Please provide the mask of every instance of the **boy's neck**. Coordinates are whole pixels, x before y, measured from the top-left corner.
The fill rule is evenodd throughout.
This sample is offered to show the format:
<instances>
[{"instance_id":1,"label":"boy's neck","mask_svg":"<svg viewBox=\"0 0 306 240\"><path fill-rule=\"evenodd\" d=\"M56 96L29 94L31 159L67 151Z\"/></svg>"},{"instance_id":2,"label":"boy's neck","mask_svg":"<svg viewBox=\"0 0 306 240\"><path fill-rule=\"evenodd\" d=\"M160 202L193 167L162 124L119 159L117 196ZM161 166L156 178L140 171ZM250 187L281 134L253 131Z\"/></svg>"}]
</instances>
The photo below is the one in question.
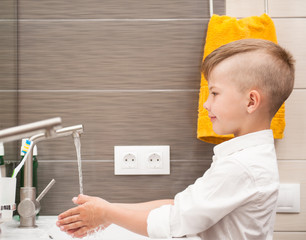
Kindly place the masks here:
<instances>
[{"instance_id":1,"label":"boy's neck","mask_svg":"<svg viewBox=\"0 0 306 240\"><path fill-rule=\"evenodd\" d=\"M251 133L260 131L270 129L271 125L271 119L259 119L253 118L250 120L245 122L244 126L242 127L240 132L233 135L236 137Z\"/></svg>"}]
</instances>

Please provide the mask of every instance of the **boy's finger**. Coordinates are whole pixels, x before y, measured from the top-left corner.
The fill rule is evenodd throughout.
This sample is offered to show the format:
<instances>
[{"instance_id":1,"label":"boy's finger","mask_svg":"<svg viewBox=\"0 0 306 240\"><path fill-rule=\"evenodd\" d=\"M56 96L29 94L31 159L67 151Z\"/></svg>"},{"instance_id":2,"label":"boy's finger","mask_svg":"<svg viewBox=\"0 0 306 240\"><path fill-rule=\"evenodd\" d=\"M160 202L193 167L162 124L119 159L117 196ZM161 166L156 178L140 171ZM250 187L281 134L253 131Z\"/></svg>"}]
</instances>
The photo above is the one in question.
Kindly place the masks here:
<instances>
[{"instance_id":1,"label":"boy's finger","mask_svg":"<svg viewBox=\"0 0 306 240\"><path fill-rule=\"evenodd\" d=\"M89 231L90 230L86 227L82 227L78 228L73 234L70 235L77 238L81 238L85 236L86 236Z\"/></svg>"},{"instance_id":2,"label":"boy's finger","mask_svg":"<svg viewBox=\"0 0 306 240\"><path fill-rule=\"evenodd\" d=\"M62 213L58 216L58 220L61 220L65 218L79 214L79 212L78 207L74 207L76 208L72 208Z\"/></svg>"},{"instance_id":3,"label":"boy's finger","mask_svg":"<svg viewBox=\"0 0 306 240\"><path fill-rule=\"evenodd\" d=\"M67 231L66 233L72 236L74 236L74 233L80 229L78 228L76 229L72 229ZM78 237L78 238L82 238L86 236L87 234L86 232L86 234L79 236Z\"/></svg>"},{"instance_id":4,"label":"boy's finger","mask_svg":"<svg viewBox=\"0 0 306 240\"><path fill-rule=\"evenodd\" d=\"M80 194L77 198L73 198L73 202L76 204L83 204L90 200L91 197L87 195Z\"/></svg>"},{"instance_id":5,"label":"boy's finger","mask_svg":"<svg viewBox=\"0 0 306 240\"><path fill-rule=\"evenodd\" d=\"M75 223L82 221L81 220L79 216L80 215L74 215L74 216L63 218L65 219L59 220L56 222L56 224L59 228L60 227L68 225ZM78 227L76 226L72 227L70 227L69 229ZM68 228L65 228L66 231ZM62 228L61 230L63 230Z\"/></svg>"},{"instance_id":6,"label":"boy's finger","mask_svg":"<svg viewBox=\"0 0 306 240\"><path fill-rule=\"evenodd\" d=\"M77 230L78 231L77 229L82 228L84 225L82 221L77 221L75 222L71 222L60 226L60 230L63 231L68 232L72 230L73 232L73 230Z\"/></svg>"}]
</instances>

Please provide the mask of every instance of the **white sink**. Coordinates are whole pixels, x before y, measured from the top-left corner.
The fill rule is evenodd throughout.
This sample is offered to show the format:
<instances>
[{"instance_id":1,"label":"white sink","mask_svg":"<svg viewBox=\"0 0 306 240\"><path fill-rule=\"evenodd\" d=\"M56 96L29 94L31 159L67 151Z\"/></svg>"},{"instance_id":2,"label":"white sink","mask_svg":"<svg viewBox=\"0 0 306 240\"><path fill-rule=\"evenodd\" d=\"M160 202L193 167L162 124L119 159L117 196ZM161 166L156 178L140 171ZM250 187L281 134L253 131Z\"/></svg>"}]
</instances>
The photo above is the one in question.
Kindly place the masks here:
<instances>
[{"instance_id":1,"label":"white sink","mask_svg":"<svg viewBox=\"0 0 306 240\"><path fill-rule=\"evenodd\" d=\"M58 227L55 224L58 216L40 216L36 222L37 228L19 228L19 221L13 220L0 224L1 231L0 236L0 240L44 240L42 239L48 240L52 239L59 240L76 240L65 233L60 231ZM91 236L84 237L83 239L88 240L92 240L96 239L103 240L119 240L123 239L128 240L147 240L151 239L131 232L127 230L116 225L110 225L108 228L95 234Z\"/></svg>"}]
</instances>

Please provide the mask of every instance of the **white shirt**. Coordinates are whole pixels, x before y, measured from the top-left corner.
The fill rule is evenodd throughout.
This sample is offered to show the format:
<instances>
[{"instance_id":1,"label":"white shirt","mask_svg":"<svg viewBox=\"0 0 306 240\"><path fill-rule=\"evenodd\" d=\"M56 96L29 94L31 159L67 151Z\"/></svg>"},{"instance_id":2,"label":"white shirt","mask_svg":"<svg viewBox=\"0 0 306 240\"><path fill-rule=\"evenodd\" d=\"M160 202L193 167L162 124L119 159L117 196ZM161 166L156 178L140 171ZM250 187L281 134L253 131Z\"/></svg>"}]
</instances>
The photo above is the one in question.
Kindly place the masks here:
<instances>
[{"instance_id":1,"label":"white shirt","mask_svg":"<svg viewBox=\"0 0 306 240\"><path fill-rule=\"evenodd\" d=\"M147 221L147 230L150 238L164 238L188 236L194 239L213 240L228 240L259 239L257 240L272 239L279 184L279 177L272 130L264 130L258 132L252 133L235 138L214 147L214 152L213 161L210 167L201 178L197 179L195 183L176 195L174 201L174 205L165 205L150 212Z\"/></svg>"}]
</instances>

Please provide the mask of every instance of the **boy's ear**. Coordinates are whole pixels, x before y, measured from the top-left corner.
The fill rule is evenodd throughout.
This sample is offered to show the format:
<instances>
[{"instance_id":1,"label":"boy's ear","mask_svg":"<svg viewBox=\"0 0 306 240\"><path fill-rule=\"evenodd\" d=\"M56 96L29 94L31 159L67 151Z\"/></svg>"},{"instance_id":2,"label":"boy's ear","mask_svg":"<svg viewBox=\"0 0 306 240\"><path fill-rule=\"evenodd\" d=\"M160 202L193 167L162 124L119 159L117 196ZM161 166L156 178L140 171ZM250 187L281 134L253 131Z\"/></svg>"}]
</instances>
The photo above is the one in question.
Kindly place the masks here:
<instances>
[{"instance_id":1,"label":"boy's ear","mask_svg":"<svg viewBox=\"0 0 306 240\"><path fill-rule=\"evenodd\" d=\"M248 113L252 113L257 109L258 109L259 106L261 102L261 97L260 93L256 90L251 90L248 94L248 102L247 109Z\"/></svg>"}]
</instances>

